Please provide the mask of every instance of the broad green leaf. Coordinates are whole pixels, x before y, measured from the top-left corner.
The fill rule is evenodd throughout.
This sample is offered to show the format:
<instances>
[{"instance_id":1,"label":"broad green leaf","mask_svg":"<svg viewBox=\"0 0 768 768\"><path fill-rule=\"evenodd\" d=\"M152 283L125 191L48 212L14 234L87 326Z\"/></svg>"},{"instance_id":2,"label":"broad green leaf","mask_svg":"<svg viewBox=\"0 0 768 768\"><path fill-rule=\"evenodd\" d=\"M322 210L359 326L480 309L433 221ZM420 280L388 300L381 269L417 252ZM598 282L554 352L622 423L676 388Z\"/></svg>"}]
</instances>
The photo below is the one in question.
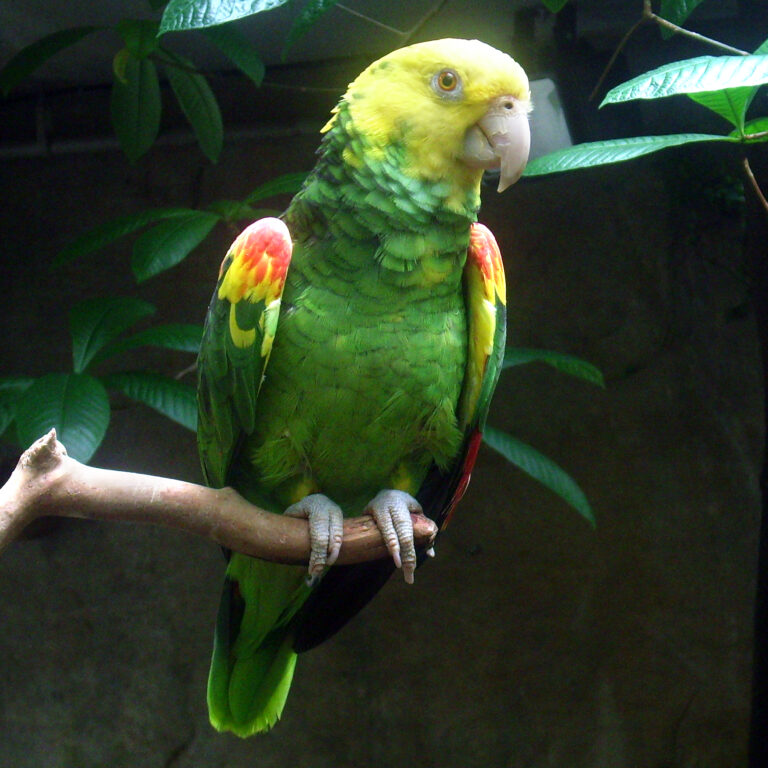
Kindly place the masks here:
<instances>
[{"instance_id":1,"label":"broad green leaf","mask_svg":"<svg viewBox=\"0 0 768 768\"><path fill-rule=\"evenodd\" d=\"M508 460L527 474L561 497L594 527L595 523L593 512L585 495L573 479L561 467L532 447L501 431L491 427L486 427L483 436L485 442Z\"/></svg>"},{"instance_id":2,"label":"broad green leaf","mask_svg":"<svg viewBox=\"0 0 768 768\"><path fill-rule=\"evenodd\" d=\"M141 282L174 266L184 259L209 233L220 217L214 213L203 211L196 211L186 215L171 218L161 222L138 237L135 243L131 263L136 281Z\"/></svg>"},{"instance_id":3,"label":"broad green leaf","mask_svg":"<svg viewBox=\"0 0 768 768\"><path fill-rule=\"evenodd\" d=\"M126 48L136 59L142 59L157 51L159 45L158 36L158 22L153 20L133 19L123 19L116 25L116 30L125 43Z\"/></svg>"},{"instance_id":4,"label":"broad green leaf","mask_svg":"<svg viewBox=\"0 0 768 768\"><path fill-rule=\"evenodd\" d=\"M73 348L73 366L76 373L83 373L99 352L122 333L137 322L155 312L155 307L135 297L108 297L82 301L74 305L70 311L69 317Z\"/></svg>"},{"instance_id":5,"label":"broad green leaf","mask_svg":"<svg viewBox=\"0 0 768 768\"><path fill-rule=\"evenodd\" d=\"M542 0L544 5L550 12L555 13L559 12L565 5L569 0Z\"/></svg>"},{"instance_id":6,"label":"broad green leaf","mask_svg":"<svg viewBox=\"0 0 768 768\"><path fill-rule=\"evenodd\" d=\"M665 19L681 27L688 17L693 11L703 0L661 0L660 15ZM670 37L674 32L665 27L662 27L662 35L665 39Z\"/></svg>"},{"instance_id":7,"label":"broad green leaf","mask_svg":"<svg viewBox=\"0 0 768 768\"><path fill-rule=\"evenodd\" d=\"M288 51L293 44L306 34L309 29L316 23L318 19L334 6L339 0L308 0L302 11L294 21L288 33L284 44L283 55Z\"/></svg>"},{"instance_id":8,"label":"broad green leaf","mask_svg":"<svg viewBox=\"0 0 768 768\"><path fill-rule=\"evenodd\" d=\"M204 2L197 0L170 0L164 12L160 27L160 34L172 31L177 31L191 29L199 29L218 25L248 16L273 9L286 4L290 0L208 0Z\"/></svg>"},{"instance_id":9,"label":"broad green leaf","mask_svg":"<svg viewBox=\"0 0 768 768\"><path fill-rule=\"evenodd\" d=\"M2 436L13 421L15 417L15 405L17 401L23 393L36 379L29 377L2 377L0 380L0 436Z\"/></svg>"},{"instance_id":10,"label":"broad green leaf","mask_svg":"<svg viewBox=\"0 0 768 768\"><path fill-rule=\"evenodd\" d=\"M246 197L246 202L251 204L261 200L266 199L279 194L295 194L300 190L309 172L291 172L274 178L258 187Z\"/></svg>"},{"instance_id":11,"label":"broad green leaf","mask_svg":"<svg viewBox=\"0 0 768 768\"><path fill-rule=\"evenodd\" d=\"M221 51L245 74L258 86L261 85L265 72L265 66L257 51L250 41L236 29L234 25L221 25L206 28L202 31L208 39Z\"/></svg>"},{"instance_id":12,"label":"broad green leaf","mask_svg":"<svg viewBox=\"0 0 768 768\"><path fill-rule=\"evenodd\" d=\"M615 87L608 92L600 106L637 99L650 99L661 98L678 94L686 94L715 91L728 87L755 86L768 82L768 55L758 55L753 54L745 56L705 56L673 62L641 75Z\"/></svg>"},{"instance_id":13,"label":"broad green leaf","mask_svg":"<svg viewBox=\"0 0 768 768\"><path fill-rule=\"evenodd\" d=\"M130 214L117 217L86 231L58 253L53 262L54 266L58 267L75 259L92 253L106 246L116 240L159 220L196 213L193 208L170 208L151 209L135 214Z\"/></svg>"},{"instance_id":14,"label":"broad green leaf","mask_svg":"<svg viewBox=\"0 0 768 768\"><path fill-rule=\"evenodd\" d=\"M197 429L197 405L195 388L168 377L156 373L139 371L114 374L103 377L102 380L107 388L119 390L129 397L151 407L169 418L193 431Z\"/></svg>"},{"instance_id":15,"label":"broad green leaf","mask_svg":"<svg viewBox=\"0 0 768 768\"><path fill-rule=\"evenodd\" d=\"M574 356L548 350L544 350L514 347L506 347L502 365L502 369L533 362L542 362L562 372L600 386L604 388L605 384L602 372L594 365Z\"/></svg>"},{"instance_id":16,"label":"broad green leaf","mask_svg":"<svg viewBox=\"0 0 768 768\"><path fill-rule=\"evenodd\" d=\"M761 117L750 121L744 125L744 135L755 137L751 139L747 139L747 143L755 143L768 141L768 117ZM733 131L732 136L739 136L739 131Z\"/></svg>"},{"instance_id":17,"label":"broad green leaf","mask_svg":"<svg viewBox=\"0 0 768 768\"><path fill-rule=\"evenodd\" d=\"M523 175L528 177L585 168L626 161L667 148L695 142L714 141L737 141L734 137L706 134L677 134L674 135L635 137L624 139L615 139L581 144L566 148L535 159L529 163Z\"/></svg>"},{"instance_id":18,"label":"broad green leaf","mask_svg":"<svg viewBox=\"0 0 768 768\"><path fill-rule=\"evenodd\" d=\"M118 340L108 346L104 351L111 357L131 349L149 346L197 354L201 343L203 328L200 324L166 324L154 326L139 332L127 338Z\"/></svg>"},{"instance_id":19,"label":"broad green leaf","mask_svg":"<svg viewBox=\"0 0 768 768\"><path fill-rule=\"evenodd\" d=\"M753 95L755 88L746 86L737 88L726 88L722 90L687 94L689 98L714 112L722 117L737 128L743 127L747 107Z\"/></svg>"},{"instance_id":20,"label":"broad green leaf","mask_svg":"<svg viewBox=\"0 0 768 768\"><path fill-rule=\"evenodd\" d=\"M0 90L5 96L23 80L49 59L62 50L73 45L86 36L101 28L94 26L83 26L55 32L44 37L25 47L9 60L0 71Z\"/></svg>"},{"instance_id":21,"label":"broad green leaf","mask_svg":"<svg viewBox=\"0 0 768 768\"><path fill-rule=\"evenodd\" d=\"M159 131L161 110L160 90L156 67L150 59L137 59L132 55L128 57L123 56L125 82L116 77L113 83L111 99L111 114L113 126L123 151L131 162L135 162L151 147Z\"/></svg>"},{"instance_id":22,"label":"broad green leaf","mask_svg":"<svg viewBox=\"0 0 768 768\"><path fill-rule=\"evenodd\" d=\"M68 454L81 462L87 462L103 440L110 418L110 408L107 394L101 382L86 374L49 374L36 380L17 401L15 410L18 438L23 446L27 446L55 427L59 441L66 447Z\"/></svg>"},{"instance_id":23,"label":"broad green leaf","mask_svg":"<svg viewBox=\"0 0 768 768\"><path fill-rule=\"evenodd\" d=\"M194 68L190 60L164 50L165 55L173 62L165 66L166 74L181 108L192 127L201 149L212 163L217 161L221 151L223 139L222 117L215 97L205 77L201 74L189 70Z\"/></svg>"}]
</instances>

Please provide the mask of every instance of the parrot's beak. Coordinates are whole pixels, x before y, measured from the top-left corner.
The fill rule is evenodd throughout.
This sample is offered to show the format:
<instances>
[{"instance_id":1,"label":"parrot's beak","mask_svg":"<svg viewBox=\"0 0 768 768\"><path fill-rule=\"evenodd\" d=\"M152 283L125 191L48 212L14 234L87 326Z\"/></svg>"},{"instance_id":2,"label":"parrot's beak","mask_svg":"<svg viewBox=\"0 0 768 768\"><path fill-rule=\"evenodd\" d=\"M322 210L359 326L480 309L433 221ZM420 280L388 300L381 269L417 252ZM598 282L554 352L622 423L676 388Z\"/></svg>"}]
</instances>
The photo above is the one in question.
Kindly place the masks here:
<instances>
[{"instance_id":1,"label":"parrot's beak","mask_svg":"<svg viewBox=\"0 0 768 768\"><path fill-rule=\"evenodd\" d=\"M527 163L530 147L530 134L527 105L510 96L504 96L494 99L485 115L467 131L464 143L463 161L473 167L489 170L500 170L499 193L518 181L523 172Z\"/></svg>"}]
</instances>

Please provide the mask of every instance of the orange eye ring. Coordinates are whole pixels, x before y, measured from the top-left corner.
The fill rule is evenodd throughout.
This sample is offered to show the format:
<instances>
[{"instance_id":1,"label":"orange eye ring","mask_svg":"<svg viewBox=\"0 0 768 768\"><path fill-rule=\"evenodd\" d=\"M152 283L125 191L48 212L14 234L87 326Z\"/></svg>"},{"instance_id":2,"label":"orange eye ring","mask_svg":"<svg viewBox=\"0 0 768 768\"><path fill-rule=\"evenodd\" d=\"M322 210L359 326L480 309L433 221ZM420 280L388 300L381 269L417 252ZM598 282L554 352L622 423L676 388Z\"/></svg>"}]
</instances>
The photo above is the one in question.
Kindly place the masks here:
<instances>
[{"instance_id":1,"label":"orange eye ring","mask_svg":"<svg viewBox=\"0 0 768 768\"><path fill-rule=\"evenodd\" d=\"M457 73L451 69L442 70L436 77L435 82L440 90L446 93L452 93L459 87L460 79Z\"/></svg>"}]
</instances>

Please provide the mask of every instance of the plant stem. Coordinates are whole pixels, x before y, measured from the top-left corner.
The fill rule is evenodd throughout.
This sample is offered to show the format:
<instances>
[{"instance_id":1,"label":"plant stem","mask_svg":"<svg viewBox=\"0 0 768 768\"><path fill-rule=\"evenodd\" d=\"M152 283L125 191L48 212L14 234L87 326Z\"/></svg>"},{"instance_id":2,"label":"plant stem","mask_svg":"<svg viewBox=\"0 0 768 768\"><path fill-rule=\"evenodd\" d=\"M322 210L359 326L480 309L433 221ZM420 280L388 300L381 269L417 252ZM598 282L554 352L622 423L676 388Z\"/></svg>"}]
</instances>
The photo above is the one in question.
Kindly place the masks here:
<instances>
[{"instance_id":1,"label":"plant stem","mask_svg":"<svg viewBox=\"0 0 768 768\"><path fill-rule=\"evenodd\" d=\"M744 156L742 164L745 174L758 200L768 216L768 202L757 181L752 171L748 158Z\"/></svg>"}]
</instances>

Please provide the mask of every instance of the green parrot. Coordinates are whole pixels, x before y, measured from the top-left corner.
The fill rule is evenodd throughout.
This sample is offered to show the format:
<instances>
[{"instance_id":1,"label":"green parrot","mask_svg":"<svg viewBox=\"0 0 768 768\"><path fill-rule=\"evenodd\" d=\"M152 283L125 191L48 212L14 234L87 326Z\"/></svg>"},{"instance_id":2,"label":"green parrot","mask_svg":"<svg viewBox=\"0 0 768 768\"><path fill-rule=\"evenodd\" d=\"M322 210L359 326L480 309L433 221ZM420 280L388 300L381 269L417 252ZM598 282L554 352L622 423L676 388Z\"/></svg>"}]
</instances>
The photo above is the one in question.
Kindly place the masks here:
<instances>
[{"instance_id":1,"label":"green parrot","mask_svg":"<svg viewBox=\"0 0 768 768\"><path fill-rule=\"evenodd\" d=\"M267 562L234 553L229 557L207 690L211 724L243 737L270 729L282 714L298 654L331 636L371 599L397 567L409 583L424 553L415 552L411 512L424 512L443 527L466 487L500 368L505 338L505 286L501 255L490 231L476 222L483 171L500 170L499 192L520 178L528 158L530 95L525 72L510 56L476 40L446 39L406 46L374 62L352 82L324 128L316 165L282 216L255 221L234 241L222 264L209 310L199 360L199 447L206 483L217 488L228 484L253 503L275 512L308 518L312 548L309 570ZM372 514L389 548L391 559L331 568L341 546L343 517Z\"/></svg>"}]
</instances>

